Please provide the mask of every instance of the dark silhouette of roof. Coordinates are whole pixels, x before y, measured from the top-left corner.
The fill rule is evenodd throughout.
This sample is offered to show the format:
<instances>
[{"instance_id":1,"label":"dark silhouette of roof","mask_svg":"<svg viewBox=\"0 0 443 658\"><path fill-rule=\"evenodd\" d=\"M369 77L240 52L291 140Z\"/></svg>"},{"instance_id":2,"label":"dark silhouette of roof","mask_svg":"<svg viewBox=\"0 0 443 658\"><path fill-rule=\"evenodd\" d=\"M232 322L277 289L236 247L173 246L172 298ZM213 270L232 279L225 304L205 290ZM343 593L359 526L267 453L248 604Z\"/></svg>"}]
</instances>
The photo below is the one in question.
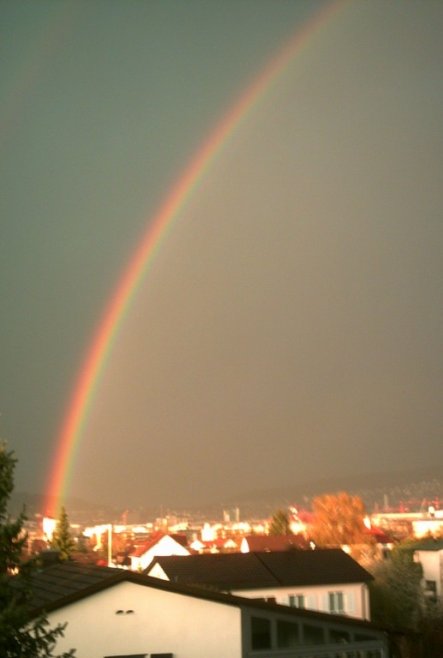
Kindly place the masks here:
<instances>
[{"instance_id":1,"label":"dark silhouette of roof","mask_svg":"<svg viewBox=\"0 0 443 658\"><path fill-rule=\"evenodd\" d=\"M426 537L421 540L414 542L409 547L414 550L427 551L438 551L443 550L443 539L430 537Z\"/></svg>"},{"instance_id":2,"label":"dark silhouette of roof","mask_svg":"<svg viewBox=\"0 0 443 658\"><path fill-rule=\"evenodd\" d=\"M307 549L309 545L308 541L301 535L248 535L243 538L247 541L250 552L279 551L285 551L295 549Z\"/></svg>"},{"instance_id":3,"label":"dark silhouette of roof","mask_svg":"<svg viewBox=\"0 0 443 658\"><path fill-rule=\"evenodd\" d=\"M120 570L91 564L81 564L73 562L60 562L36 572L32 577L33 606L37 608L45 608L57 601L74 597L80 592L86 592L91 593L105 583L110 583L119 578Z\"/></svg>"},{"instance_id":4,"label":"dark silhouette of roof","mask_svg":"<svg viewBox=\"0 0 443 658\"><path fill-rule=\"evenodd\" d=\"M157 557L147 570L148 574L156 563L161 567L171 582L204 585L222 590L256 589L286 586L306 586L360 583L372 580L372 576L352 558L340 549L317 549L313 550L296 550L277 552L249 553L209 554L182 556Z\"/></svg>"}]
</instances>

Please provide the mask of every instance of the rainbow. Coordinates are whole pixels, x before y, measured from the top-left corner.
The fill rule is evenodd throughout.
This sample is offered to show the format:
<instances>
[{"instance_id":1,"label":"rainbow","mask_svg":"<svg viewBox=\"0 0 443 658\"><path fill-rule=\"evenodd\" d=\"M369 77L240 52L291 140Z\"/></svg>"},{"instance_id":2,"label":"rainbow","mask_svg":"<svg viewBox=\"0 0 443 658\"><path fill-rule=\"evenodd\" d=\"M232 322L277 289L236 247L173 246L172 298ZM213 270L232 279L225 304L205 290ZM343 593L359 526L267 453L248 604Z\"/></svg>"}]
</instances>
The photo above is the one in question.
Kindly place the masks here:
<instances>
[{"instance_id":1,"label":"rainbow","mask_svg":"<svg viewBox=\"0 0 443 658\"><path fill-rule=\"evenodd\" d=\"M319 10L307 23L302 30L296 32L293 36L267 65L233 105L197 151L148 225L140 243L123 274L99 324L78 376L61 429L56 440L56 446L46 494L46 514L54 516L62 503L69 484L76 453L100 379L123 321L153 258L171 229L175 218L199 185L227 140L292 61L303 49L311 37L323 27L350 0L337 0Z\"/></svg>"}]
</instances>

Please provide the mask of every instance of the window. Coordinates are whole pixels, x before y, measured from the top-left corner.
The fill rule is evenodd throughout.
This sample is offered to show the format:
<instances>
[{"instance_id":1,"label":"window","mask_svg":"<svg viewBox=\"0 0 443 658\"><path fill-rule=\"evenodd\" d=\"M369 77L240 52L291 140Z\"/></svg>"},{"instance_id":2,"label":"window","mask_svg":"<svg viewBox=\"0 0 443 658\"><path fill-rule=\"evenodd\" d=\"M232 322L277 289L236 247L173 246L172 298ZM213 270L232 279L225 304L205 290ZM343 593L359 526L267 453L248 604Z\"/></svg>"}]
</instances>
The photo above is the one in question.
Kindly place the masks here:
<instances>
[{"instance_id":1,"label":"window","mask_svg":"<svg viewBox=\"0 0 443 658\"><path fill-rule=\"evenodd\" d=\"M350 643L350 634L344 630L329 628L329 641L332 643Z\"/></svg>"},{"instance_id":2,"label":"window","mask_svg":"<svg viewBox=\"0 0 443 658\"><path fill-rule=\"evenodd\" d=\"M377 640L378 639L376 636L367 634L363 634L357 633L355 636L355 641L358 642L373 642Z\"/></svg>"},{"instance_id":3,"label":"window","mask_svg":"<svg viewBox=\"0 0 443 658\"><path fill-rule=\"evenodd\" d=\"M432 594L436 594L437 590L437 584L435 580L426 580L425 583L425 589L432 593Z\"/></svg>"},{"instance_id":4,"label":"window","mask_svg":"<svg viewBox=\"0 0 443 658\"><path fill-rule=\"evenodd\" d=\"M296 594L294 595L290 595L289 598L289 605L292 607L300 608L304 608L306 607L305 602L305 596L302 594Z\"/></svg>"},{"instance_id":5,"label":"window","mask_svg":"<svg viewBox=\"0 0 443 658\"><path fill-rule=\"evenodd\" d=\"M305 644L324 644L325 640L324 639L324 631L322 627L308 624L303 624L303 640Z\"/></svg>"},{"instance_id":6,"label":"window","mask_svg":"<svg viewBox=\"0 0 443 658\"><path fill-rule=\"evenodd\" d=\"M299 629L298 624L281 620L277 620L277 644L278 648L290 648L299 644Z\"/></svg>"},{"instance_id":7,"label":"window","mask_svg":"<svg viewBox=\"0 0 443 658\"><path fill-rule=\"evenodd\" d=\"M344 614L345 610L344 609L344 597L343 592L338 591L334 592L328 592L329 608L329 612L337 614Z\"/></svg>"},{"instance_id":8,"label":"window","mask_svg":"<svg viewBox=\"0 0 443 658\"><path fill-rule=\"evenodd\" d=\"M258 617L251 617L251 645L253 650L266 649L271 649L271 624L269 619Z\"/></svg>"}]
</instances>

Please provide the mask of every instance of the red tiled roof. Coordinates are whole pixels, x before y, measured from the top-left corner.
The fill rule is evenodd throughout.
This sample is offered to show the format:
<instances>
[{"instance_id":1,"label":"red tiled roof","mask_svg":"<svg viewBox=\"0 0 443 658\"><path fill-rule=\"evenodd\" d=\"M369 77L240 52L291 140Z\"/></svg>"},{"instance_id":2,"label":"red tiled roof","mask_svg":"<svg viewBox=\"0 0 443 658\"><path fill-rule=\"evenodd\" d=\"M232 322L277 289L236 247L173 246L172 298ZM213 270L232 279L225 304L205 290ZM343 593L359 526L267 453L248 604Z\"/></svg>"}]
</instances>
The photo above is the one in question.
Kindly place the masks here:
<instances>
[{"instance_id":1,"label":"red tiled roof","mask_svg":"<svg viewBox=\"0 0 443 658\"><path fill-rule=\"evenodd\" d=\"M368 531L370 535L374 538L377 543L386 544L395 542L394 541L394 539L383 530L379 528L373 527Z\"/></svg>"}]
</instances>

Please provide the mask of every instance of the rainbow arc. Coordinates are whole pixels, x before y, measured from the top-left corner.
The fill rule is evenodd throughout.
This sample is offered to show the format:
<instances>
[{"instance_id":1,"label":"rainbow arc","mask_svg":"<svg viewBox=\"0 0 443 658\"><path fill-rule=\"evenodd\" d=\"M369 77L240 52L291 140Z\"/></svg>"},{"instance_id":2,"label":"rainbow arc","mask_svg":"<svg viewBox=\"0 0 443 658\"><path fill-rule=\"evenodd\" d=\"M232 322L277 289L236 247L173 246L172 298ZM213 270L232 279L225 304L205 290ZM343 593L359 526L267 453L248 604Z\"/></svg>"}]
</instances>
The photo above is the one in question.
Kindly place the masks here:
<instances>
[{"instance_id":1,"label":"rainbow arc","mask_svg":"<svg viewBox=\"0 0 443 658\"><path fill-rule=\"evenodd\" d=\"M230 137L295 58L301 54L314 36L347 4L349 0L339 0L321 9L301 30L297 31L247 88L196 152L163 203L148 224L147 229L120 280L104 312L78 375L72 396L58 436L46 494L46 513L54 517L69 487L75 458L101 376L112 351L113 345L139 287L156 253L166 238L178 215L210 169L212 163Z\"/></svg>"}]
</instances>

